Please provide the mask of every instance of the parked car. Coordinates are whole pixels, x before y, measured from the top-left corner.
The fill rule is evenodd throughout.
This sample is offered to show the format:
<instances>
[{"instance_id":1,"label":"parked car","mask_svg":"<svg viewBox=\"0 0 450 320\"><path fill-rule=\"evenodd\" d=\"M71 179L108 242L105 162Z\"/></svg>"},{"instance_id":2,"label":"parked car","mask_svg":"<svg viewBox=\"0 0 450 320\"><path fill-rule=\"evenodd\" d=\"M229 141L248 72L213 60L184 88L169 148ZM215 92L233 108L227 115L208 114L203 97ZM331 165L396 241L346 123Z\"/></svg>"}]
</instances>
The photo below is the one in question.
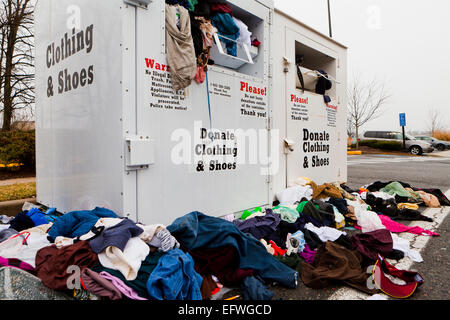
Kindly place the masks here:
<instances>
[{"instance_id":1,"label":"parked car","mask_svg":"<svg viewBox=\"0 0 450 320\"><path fill-rule=\"evenodd\" d=\"M444 151L448 149L450 149L450 142L439 140L433 137L425 136L416 136L415 138L418 140L425 141L431 143L434 148L440 151Z\"/></svg>"},{"instance_id":2,"label":"parked car","mask_svg":"<svg viewBox=\"0 0 450 320\"><path fill-rule=\"evenodd\" d=\"M430 153L434 151L433 146L429 142L418 140L414 137L410 135L406 135L406 147L410 153L416 155L420 155L424 153ZM398 141L403 143L403 136L401 132L389 131L368 131L364 133L362 140L379 140L394 141Z\"/></svg>"}]
</instances>

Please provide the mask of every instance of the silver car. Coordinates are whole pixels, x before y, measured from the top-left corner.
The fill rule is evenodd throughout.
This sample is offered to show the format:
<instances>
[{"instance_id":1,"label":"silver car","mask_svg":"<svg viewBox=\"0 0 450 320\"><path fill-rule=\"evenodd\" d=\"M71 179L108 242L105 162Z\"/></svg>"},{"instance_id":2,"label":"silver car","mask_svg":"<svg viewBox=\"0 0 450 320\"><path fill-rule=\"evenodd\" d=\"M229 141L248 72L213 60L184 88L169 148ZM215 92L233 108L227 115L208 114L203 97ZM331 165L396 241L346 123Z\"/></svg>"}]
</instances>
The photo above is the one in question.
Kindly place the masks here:
<instances>
[{"instance_id":1,"label":"silver car","mask_svg":"<svg viewBox=\"0 0 450 320\"><path fill-rule=\"evenodd\" d=\"M411 154L417 155L421 155L424 153L430 153L434 151L433 146L429 143L425 141L421 141L410 135L406 134L406 147ZM365 132L362 140L377 140L394 141L398 141L403 143L403 135L401 132L391 131L368 131Z\"/></svg>"}]
</instances>

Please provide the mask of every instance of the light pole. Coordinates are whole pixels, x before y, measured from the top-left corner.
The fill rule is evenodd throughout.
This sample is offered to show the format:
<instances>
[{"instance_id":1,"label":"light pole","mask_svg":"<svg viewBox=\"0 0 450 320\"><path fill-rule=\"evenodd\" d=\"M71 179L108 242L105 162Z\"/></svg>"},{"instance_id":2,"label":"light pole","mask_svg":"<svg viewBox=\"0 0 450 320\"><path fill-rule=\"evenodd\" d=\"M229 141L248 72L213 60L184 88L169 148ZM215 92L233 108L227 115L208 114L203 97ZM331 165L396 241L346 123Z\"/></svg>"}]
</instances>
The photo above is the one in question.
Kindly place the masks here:
<instances>
[{"instance_id":1,"label":"light pole","mask_svg":"<svg viewBox=\"0 0 450 320\"><path fill-rule=\"evenodd\" d=\"M330 0L327 0L328 6L328 11L329 27L329 34L332 39L332 28L331 13L330 4Z\"/></svg>"}]
</instances>

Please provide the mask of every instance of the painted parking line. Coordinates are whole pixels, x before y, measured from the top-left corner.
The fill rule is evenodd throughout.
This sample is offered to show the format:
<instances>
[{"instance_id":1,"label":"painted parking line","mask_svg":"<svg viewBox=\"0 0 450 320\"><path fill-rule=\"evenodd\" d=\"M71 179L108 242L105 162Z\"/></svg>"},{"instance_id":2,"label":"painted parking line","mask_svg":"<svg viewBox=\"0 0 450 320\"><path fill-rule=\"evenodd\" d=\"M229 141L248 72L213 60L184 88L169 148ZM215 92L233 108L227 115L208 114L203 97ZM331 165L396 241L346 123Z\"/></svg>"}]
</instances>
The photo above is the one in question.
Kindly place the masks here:
<instances>
[{"instance_id":1,"label":"painted parking line","mask_svg":"<svg viewBox=\"0 0 450 320\"><path fill-rule=\"evenodd\" d=\"M435 232L443 222L450 212L450 207L443 207L441 208L432 208L425 210L422 214L433 219L433 222L419 221L415 221L408 225L413 226L418 226L424 229L427 229ZM365 300L371 296L355 289L345 287L340 289L330 296L327 300ZM410 241L410 247L415 250L419 251L421 253L428 243L433 238L428 236L424 236L407 233L401 233L397 236ZM403 270L409 270L414 263L410 258L406 257L398 261L391 260L387 259L388 262L397 268ZM450 199L450 189L444 194ZM379 295L387 299L391 299L390 297L384 294Z\"/></svg>"}]
</instances>

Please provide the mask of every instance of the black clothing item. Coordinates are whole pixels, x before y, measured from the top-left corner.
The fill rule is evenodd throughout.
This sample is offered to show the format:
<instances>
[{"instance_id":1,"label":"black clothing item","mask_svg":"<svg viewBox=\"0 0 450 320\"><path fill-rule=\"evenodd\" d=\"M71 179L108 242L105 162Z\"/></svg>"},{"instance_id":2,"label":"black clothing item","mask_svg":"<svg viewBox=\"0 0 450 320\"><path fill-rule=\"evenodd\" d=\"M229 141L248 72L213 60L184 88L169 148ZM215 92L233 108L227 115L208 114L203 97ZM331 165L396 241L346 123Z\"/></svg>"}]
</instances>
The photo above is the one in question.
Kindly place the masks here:
<instances>
[{"instance_id":1,"label":"black clothing item","mask_svg":"<svg viewBox=\"0 0 450 320\"><path fill-rule=\"evenodd\" d=\"M432 219L421 214L421 212L416 210L408 209L401 209L403 210L399 210L397 216L393 217L392 220L414 221L422 221L433 222L433 219Z\"/></svg>"},{"instance_id":2,"label":"black clothing item","mask_svg":"<svg viewBox=\"0 0 450 320\"><path fill-rule=\"evenodd\" d=\"M191 12L190 11L191 28L191 32L193 40L196 57L200 56L203 51L203 37L202 32L200 28L200 23L199 21L195 19L195 15Z\"/></svg>"},{"instance_id":3,"label":"black clothing item","mask_svg":"<svg viewBox=\"0 0 450 320\"><path fill-rule=\"evenodd\" d=\"M333 205L334 205L343 216L344 214L344 216L349 213L347 203L345 199L333 198L329 198L331 199L326 202Z\"/></svg>"},{"instance_id":4,"label":"black clothing item","mask_svg":"<svg viewBox=\"0 0 450 320\"><path fill-rule=\"evenodd\" d=\"M358 193L358 190L354 190L347 186L348 185L342 184L340 185L342 189L343 189L347 192L351 194L354 193Z\"/></svg>"},{"instance_id":5,"label":"black clothing item","mask_svg":"<svg viewBox=\"0 0 450 320\"><path fill-rule=\"evenodd\" d=\"M322 245L323 243L317 234L307 229L303 229L305 230L300 230L303 232L305 241L307 243L311 250L314 250Z\"/></svg>"},{"instance_id":6,"label":"black clothing item","mask_svg":"<svg viewBox=\"0 0 450 320\"><path fill-rule=\"evenodd\" d=\"M332 207L324 202L315 200L313 201L309 201L305 206L303 212L304 215L307 215L312 217L316 220L324 224L324 226L333 227L335 226L335 220L334 211ZM319 205L319 209L316 208L315 205Z\"/></svg>"},{"instance_id":7,"label":"black clothing item","mask_svg":"<svg viewBox=\"0 0 450 320\"><path fill-rule=\"evenodd\" d=\"M372 211L391 217L395 217L398 213L398 209L396 201L393 199L387 199L377 198L376 196L369 192L367 194L365 202L372 207Z\"/></svg>"},{"instance_id":8,"label":"black clothing item","mask_svg":"<svg viewBox=\"0 0 450 320\"><path fill-rule=\"evenodd\" d=\"M398 182L405 188L410 188L412 187L408 184L400 181L396 181L384 182L377 181L368 186L367 189L371 192L375 192L380 190L381 189L385 188L385 187L393 182Z\"/></svg>"},{"instance_id":9,"label":"black clothing item","mask_svg":"<svg viewBox=\"0 0 450 320\"><path fill-rule=\"evenodd\" d=\"M345 235L342 235L335 241L334 242L350 250L352 250L352 245L351 241L349 237Z\"/></svg>"},{"instance_id":10,"label":"black clothing item","mask_svg":"<svg viewBox=\"0 0 450 320\"><path fill-rule=\"evenodd\" d=\"M332 87L332 82L328 79L321 76L320 75L316 85L315 92L315 93L323 95L325 95L326 91L331 89ZM316 71L327 77L328 75L325 71L321 70L318 70Z\"/></svg>"},{"instance_id":11,"label":"black clothing item","mask_svg":"<svg viewBox=\"0 0 450 320\"><path fill-rule=\"evenodd\" d=\"M400 260L404 258L404 252L403 252L399 250L393 249L391 253L386 256L386 258L396 260Z\"/></svg>"},{"instance_id":12,"label":"black clothing item","mask_svg":"<svg viewBox=\"0 0 450 320\"><path fill-rule=\"evenodd\" d=\"M211 14L209 1L205 0L199 0L193 12L194 15L197 16L201 16L207 18L209 18Z\"/></svg>"},{"instance_id":13,"label":"black clothing item","mask_svg":"<svg viewBox=\"0 0 450 320\"><path fill-rule=\"evenodd\" d=\"M24 212L20 212L14 219L10 221L10 228L11 228L19 232L28 229L35 227L35 225L31 218Z\"/></svg>"}]
</instances>

